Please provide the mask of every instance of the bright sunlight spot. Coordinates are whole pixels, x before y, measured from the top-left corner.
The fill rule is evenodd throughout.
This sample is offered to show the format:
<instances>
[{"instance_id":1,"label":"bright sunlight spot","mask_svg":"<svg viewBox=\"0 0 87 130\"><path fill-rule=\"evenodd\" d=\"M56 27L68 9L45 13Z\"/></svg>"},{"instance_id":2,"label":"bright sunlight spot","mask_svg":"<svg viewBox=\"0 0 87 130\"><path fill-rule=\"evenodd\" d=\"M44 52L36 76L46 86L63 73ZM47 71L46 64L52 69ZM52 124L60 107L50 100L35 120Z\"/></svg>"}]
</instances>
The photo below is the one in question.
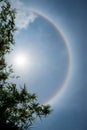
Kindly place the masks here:
<instances>
[{"instance_id":1,"label":"bright sunlight spot","mask_svg":"<svg viewBox=\"0 0 87 130\"><path fill-rule=\"evenodd\" d=\"M32 68L32 59L33 59L31 55L32 54L30 54L26 51L27 52L23 51L25 52L21 51L22 52L18 51L20 52L16 51L13 55L14 56L10 57L11 61L9 62L13 65L13 69L16 74L17 72L17 75L21 75L24 74L22 75L30 73L30 71Z\"/></svg>"},{"instance_id":2,"label":"bright sunlight spot","mask_svg":"<svg viewBox=\"0 0 87 130\"><path fill-rule=\"evenodd\" d=\"M20 68L25 68L27 66L28 62L28 57L26 55L22 54L19 54L15 56L14 59L14 63L16 67L22 69Z\"/></svg>"}]
</instances>

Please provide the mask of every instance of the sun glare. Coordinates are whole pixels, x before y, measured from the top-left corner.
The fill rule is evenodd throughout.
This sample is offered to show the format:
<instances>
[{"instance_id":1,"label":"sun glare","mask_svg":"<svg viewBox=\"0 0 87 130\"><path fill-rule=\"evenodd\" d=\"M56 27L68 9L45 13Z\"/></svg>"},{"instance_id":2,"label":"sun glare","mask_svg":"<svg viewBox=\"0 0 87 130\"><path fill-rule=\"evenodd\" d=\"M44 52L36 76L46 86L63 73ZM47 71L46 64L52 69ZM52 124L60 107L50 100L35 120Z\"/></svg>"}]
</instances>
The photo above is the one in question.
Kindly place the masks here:
<instances>
[{"instance_id":1,"label":"sun glare","mask_svg":"<svg viewBox=\"0 0 87 130\"><path fill-rule=\"evenodd\" d=\"M15 67L19 68L23 68L24 67L25 68L28 63L28 59L26 55L22 54L17 54L19 55L16 55L14 59L14 63Z\"/></svg>"}]
</instances>

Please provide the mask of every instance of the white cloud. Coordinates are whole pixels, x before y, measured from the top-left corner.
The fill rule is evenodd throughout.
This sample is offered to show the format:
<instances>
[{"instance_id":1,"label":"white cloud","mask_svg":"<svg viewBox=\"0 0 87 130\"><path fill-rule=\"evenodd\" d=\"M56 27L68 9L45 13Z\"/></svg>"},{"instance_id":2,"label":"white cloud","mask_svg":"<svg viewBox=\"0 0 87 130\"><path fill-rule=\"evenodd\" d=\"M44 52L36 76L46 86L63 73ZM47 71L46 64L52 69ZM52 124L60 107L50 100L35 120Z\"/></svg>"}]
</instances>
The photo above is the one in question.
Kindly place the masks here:
<instances>
[{"instance_id":1,"label":"white cloud","mask_svg":"<svg viewBox=\"0 0 87 130\"><path fill-rule=\"evenodd\" d=\"M17 0L10 0L13 8L17 8L16 9L17 12L15 21L17 29L19 30L20 29L26 29L27 27L28 25L29 27L29 24L33 23L37 17L37 15L35 15L31 10L30 12L29 8L24 5L21 1Z\"/></svg>"}]
</instances>

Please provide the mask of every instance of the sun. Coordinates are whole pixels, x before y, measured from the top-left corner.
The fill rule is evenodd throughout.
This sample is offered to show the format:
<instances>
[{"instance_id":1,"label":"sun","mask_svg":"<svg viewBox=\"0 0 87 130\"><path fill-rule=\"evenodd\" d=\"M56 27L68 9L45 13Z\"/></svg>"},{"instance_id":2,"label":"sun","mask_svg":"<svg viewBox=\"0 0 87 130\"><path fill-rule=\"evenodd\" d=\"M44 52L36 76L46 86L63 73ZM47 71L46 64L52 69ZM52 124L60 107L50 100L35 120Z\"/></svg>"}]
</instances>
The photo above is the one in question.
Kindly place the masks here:
<instances>
[{"instance_id":1,"label":"sun","mask_svg":"<svg viewBox=\"0 0 87 130\"><path fill-rule=\"evenodd\" d=\"M31 54L24 50L25 51L17 51L13 53L12 57L9 58L11 59L9 63L10 64L12 64L14 72L18 75L24 75L25 73L25 75L29 73L32 69L32 65L33 59Z\"/></svg>"},{"instance_id":2,"label":"sun","mask_svg":"<svg viewBox=\"0 0 87 130\"><path fill-rule=\"evenodd\" d=\"M14 58L14 66L19 69L23 68L21 69L23 69L24 67L25 69L28 64L28 59L27 55L20 53L22 54L17 54Z\"/></svg>"}]
</instances>

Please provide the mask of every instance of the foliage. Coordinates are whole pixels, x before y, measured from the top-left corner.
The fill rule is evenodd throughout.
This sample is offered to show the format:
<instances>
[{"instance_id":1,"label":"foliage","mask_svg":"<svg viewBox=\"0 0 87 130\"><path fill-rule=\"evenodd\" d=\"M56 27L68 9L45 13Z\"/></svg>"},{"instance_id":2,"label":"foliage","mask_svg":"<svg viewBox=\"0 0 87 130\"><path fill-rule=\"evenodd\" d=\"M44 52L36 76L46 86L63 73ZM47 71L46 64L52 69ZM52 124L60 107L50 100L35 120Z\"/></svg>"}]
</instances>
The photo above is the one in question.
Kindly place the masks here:
<instances>
[{"instance_id":1,"label":"foliage","mask_svg":"<svg viewBox=\"0 0 87 130\"><path fill-rule=\"evenodd\" d=\"M11 52L11 45L15 43L14 40L15 25L15 10L11 8L11 5L9 1L7 0L0 0L0 4L1 2L2 4L0 12L0 129L16 129L21 130L26 129L31 127L34 121L38 116L41 120L41 118L47 116L49 113L50 115L51 110L49 105L43 105L39 104L37 98L36 94L32 94L28 92L27 91L25 84L22 89L21 87L19 91L17 88L17 87L16 83L10 82L8 82L11 77L11 75L13 72L12 66L8 66L6 62L5 57L7 54Z\"/></svg>"}]
</instances>

